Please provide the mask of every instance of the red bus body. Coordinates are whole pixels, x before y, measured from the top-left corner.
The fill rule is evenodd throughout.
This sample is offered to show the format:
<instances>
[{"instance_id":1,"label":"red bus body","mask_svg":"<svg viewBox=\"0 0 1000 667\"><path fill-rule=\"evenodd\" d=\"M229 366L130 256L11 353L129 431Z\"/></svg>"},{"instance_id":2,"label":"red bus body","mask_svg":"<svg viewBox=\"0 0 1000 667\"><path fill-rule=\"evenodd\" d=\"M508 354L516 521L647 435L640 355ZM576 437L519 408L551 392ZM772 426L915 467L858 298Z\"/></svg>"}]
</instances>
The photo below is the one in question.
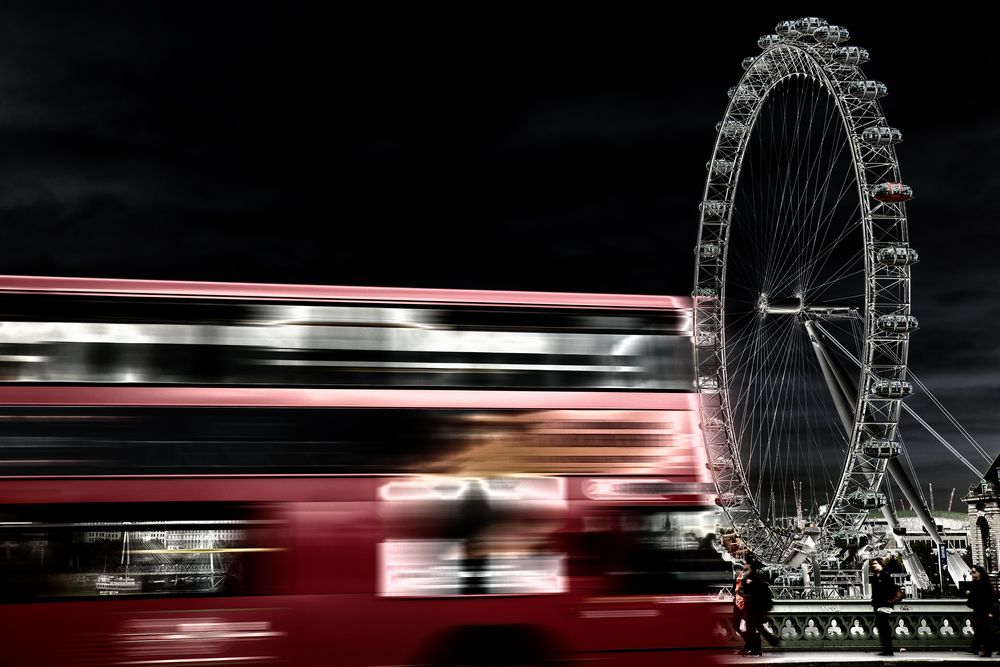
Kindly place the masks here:
<instances>
[{"instance_id":1,"label":"red bus body","mask_svg":"<svg viewBox=\"0 0 1000 667\"><path fill-rule=\"evenodd\" d=\"M690 392L586 388L574 391L434 388L19 382L8 379L0 388L0 422L33 447L21 424L42 428L65 419L92 428L163 416L198 420L220 409L270 425L266 415L351 415L363 429L389 415L441 415L445 435L476 437L475 460L440 453L428 474L408 470L341 473L210 471L137 474L136 470L58 473L20 471L0 479L0 558L25 549L17 539L31 539L31 564L56 557L44 594L27 589L0 601L0 622L6 634L0 664L81 666L140 665L286 665L579 664L614 665L710 664L714 659L710 596L690 592L685 572L656 565L655 590L642 591L646 577L608 570L609 552L629 552L622 526L674 525L678 545L691 545L695 535L679 535L684 521L710 514L714 500L697 423L697 396ZM13 277L0 278L0 294L73 296L328 303L446 304L614 311L687 311L688 300L669 297L189 283ZM483 544L513 544L511 554L489 555L487 588L470 594L435 589L467 573L461 564L438 575L406 567L409 547L426 543L440 512L451 516L471 487L503 507L505 532ZM79 559L90 540L116 540L124 536L117 572L134 558L153 565L140 577L100 577L102 593L83 595ZM201 518L218 519L211 540L237 524L243 541L229 550L194 541L168 547L166 538L130 546L128 528L101 534L109 519L130 522L146 533L198 534ZM209 592L201 569L177 573L178 563L210 562L213 574L224 556L241 569ZM122 587L138 578L174 581L159 593L139 594ZM169 586L186 577L199 592L187 594ZM491 439L508 440L516 444L497 455ZM631 449L619 444L641 432L646 439ZM519 580L511 592L497 592L496 582ZM69 445L52 435L49 452ZM468 544L451 533L437 541Z\"/></svg>"}]
</instances>

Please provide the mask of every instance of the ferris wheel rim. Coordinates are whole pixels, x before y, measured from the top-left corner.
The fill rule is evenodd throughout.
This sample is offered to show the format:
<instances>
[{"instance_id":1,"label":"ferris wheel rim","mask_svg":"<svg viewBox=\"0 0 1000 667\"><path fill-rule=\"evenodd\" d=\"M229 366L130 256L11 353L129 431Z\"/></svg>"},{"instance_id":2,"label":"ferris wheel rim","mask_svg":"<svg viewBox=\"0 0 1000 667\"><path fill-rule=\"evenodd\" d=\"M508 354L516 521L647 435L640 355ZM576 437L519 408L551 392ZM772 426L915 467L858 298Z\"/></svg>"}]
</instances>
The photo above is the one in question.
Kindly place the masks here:
<instances>
[{"instance_id":1,"label":"ferris wheel rim","mask_svg":"<svg viewBox=\"0 0 1000 667\"><path fill-rule=\"evenodd\" d=\"M895 349L891 372L886 371L884 335L875 323L887 311L909 317L910 303L909 264L892 269L889 282L895 286L886 293L875 254L887 246L909 247L904 202L873 202L875 185L900 184L898 163L892 143L879 147L877 169L869 164L876 153L864 150L863 131L889 129L878 100L885 87L866 78L858 65L867 59L867 52L857 47L839 47L838 42L814 43L808 35L798 34L789 36L767 35L761 38L762 54L745 60L746 72L731 90L731 100L718 127L702 202L696 258L694 299L696 382L702 398L701 425L721 507L733 526L760 524L749 546L758 554L784 561L800 535L782 535L765 523L743 468L728 394L725 313L728 236L732 226L733 206L749 138L755 132L758 114L774 87L794 76L812 76L832 98L850 145L862 221L865 295L860 377L863 383L857 393L848 448L835 495L820 519L820 525L857 525L869 510L849 507L847 494L864 489L876 494L887 465L887 459L859 457L861 440L873 411L884 419L884 431L893 437L899 418L899 400L869 395L867 381L888 374L888 381L905 382L908 334L894 334L889 346ZM874 216L887 215L896 222L895 236L876 233ZM723 178L712 172L720 159L728 159L731 173ZM742 125L743 129L733 151L727 133ZM720 453L727 455L733 471L724 474ZM714 329L715 343L705 345ZM738 491L743 498L726 498ZM724 432L724 442L720 444L718 432Z\"/></svg>"}]
</instances>

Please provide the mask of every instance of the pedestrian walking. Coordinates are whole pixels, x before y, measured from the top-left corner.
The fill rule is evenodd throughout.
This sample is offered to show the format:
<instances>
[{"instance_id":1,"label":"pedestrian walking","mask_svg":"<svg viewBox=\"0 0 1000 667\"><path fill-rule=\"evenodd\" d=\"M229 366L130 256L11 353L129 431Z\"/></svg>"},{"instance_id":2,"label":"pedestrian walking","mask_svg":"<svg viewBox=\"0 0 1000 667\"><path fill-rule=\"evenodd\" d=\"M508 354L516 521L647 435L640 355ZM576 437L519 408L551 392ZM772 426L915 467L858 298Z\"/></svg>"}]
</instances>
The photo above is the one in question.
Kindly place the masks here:
<instances>
[{"instance_id":1,"label":"pedestrian walking","mask_svg":"<svg viewBox=\"0 0 1000 667\"><path fill-rule=\"evenodd\" d=\"M886 571L884 561L880 558L876 558L871 561L871 602L875 616L874 624L880 640L881 649L878 655L883 656L893 656L892 635L893 631L891 619L894 604L902 600L902 590L893 581L890 574Z\"/></svg>"},{"instance_id":2,"label":"pedestrian walking","mask_svg":"<svg viewBox=\"0 0 1000 667\"><path fill-rule=\"evenodd\" d=\"M972 581L965 593L968 597L967 604L973 611L973 626L974 632L970 649L972 653L977 653L982 657L990 657L992 652L992 626L997 616L997 603L996 596L986 570L981 565L974 565L972 572Z\"/></svg>"},{"instance_id":3,"label":"pedestrian walking","mask_svg":"<svg viewBox=\"0 0 1000 667\"><path fill-rule=\"evenodd\" d=\"M734 589L734 623L737 630L744 640L743 655L754 656L762 655L761 639L762 635L772 646L780 646L780 638L766 626L767 614L774 607L769 584L760 569L762 564L753 557L749 557L738 575Z\"/></svg>"}]
</instances>

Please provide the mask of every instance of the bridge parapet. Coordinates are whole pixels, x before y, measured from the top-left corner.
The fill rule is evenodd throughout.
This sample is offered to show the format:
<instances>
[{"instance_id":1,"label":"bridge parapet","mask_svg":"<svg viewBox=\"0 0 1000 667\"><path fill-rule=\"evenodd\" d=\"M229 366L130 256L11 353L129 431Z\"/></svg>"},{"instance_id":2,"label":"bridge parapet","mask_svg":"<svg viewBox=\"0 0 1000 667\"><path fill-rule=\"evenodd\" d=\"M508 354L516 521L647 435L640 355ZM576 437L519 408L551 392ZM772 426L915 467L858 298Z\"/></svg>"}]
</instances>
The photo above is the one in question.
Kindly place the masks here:
<instances>
[{"instance_id":1,"label":"bridge parapet","mask_svg":"<svg viewBox=\"0 0 1000 667\"><path fill-rule=\"evenodd\" d=\"M874 626L874 613L869 603L861 600L800 600L792 601L776 600L774 610L769 614L773 628L783 640L783 649L791 651L856 650L878 649L879 641ZM952 649L965 647L970 643L974 634L971 610L960 600L915 600L897 605L892 616L893 646L915 649ZM732 625L731 603L719 604L720 616L716 622L715 635L725 641L735 643L741 641Z\"/></svg>"}]
</instances>

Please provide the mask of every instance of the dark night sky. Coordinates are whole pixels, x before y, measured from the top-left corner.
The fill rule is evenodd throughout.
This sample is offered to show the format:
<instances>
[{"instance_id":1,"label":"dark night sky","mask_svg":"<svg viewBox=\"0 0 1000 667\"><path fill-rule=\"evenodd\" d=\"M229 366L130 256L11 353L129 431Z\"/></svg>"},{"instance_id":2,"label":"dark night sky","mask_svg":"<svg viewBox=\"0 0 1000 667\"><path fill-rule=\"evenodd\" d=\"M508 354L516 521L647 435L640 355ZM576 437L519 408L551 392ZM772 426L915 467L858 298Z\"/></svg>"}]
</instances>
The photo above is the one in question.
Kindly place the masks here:
<instances>
[{"instance_id":1,"label":"dark night sky","mask_svg":"<svg viewBox=\"0 0 1000 667\"><path fill-rule=\"evenodd\" d=\"M756 38L802 10L734 14L688 6L683 20L632 11L585 13L576 8L543 16L528 6L481 6L482 15L428 10L347 15L331 3L126 3L6 4L0 11L0 210L3 220L0 273L683 294L690 293L697 214L715 127L745 55L757 54ZM989 41L941 11L920 14L857 10L825 16L852 29L852 41L873 53L867 74L888 84L885 113L907 138L898 150L905 180L918 194L909 208L911 240L923 259L914 272L914 308L923 328L913 337L912 366L991 452L1000 448L1000 420L991 408L1000 394L1000 348L992 328L1000 325L1000 267L994 198L1000 189L1000 125L991 96L999 58ZM937 476L920 475L940 488L969 483L968 473L909 429L919 467L942 458Z\"/></svg>"}]
</instances>

